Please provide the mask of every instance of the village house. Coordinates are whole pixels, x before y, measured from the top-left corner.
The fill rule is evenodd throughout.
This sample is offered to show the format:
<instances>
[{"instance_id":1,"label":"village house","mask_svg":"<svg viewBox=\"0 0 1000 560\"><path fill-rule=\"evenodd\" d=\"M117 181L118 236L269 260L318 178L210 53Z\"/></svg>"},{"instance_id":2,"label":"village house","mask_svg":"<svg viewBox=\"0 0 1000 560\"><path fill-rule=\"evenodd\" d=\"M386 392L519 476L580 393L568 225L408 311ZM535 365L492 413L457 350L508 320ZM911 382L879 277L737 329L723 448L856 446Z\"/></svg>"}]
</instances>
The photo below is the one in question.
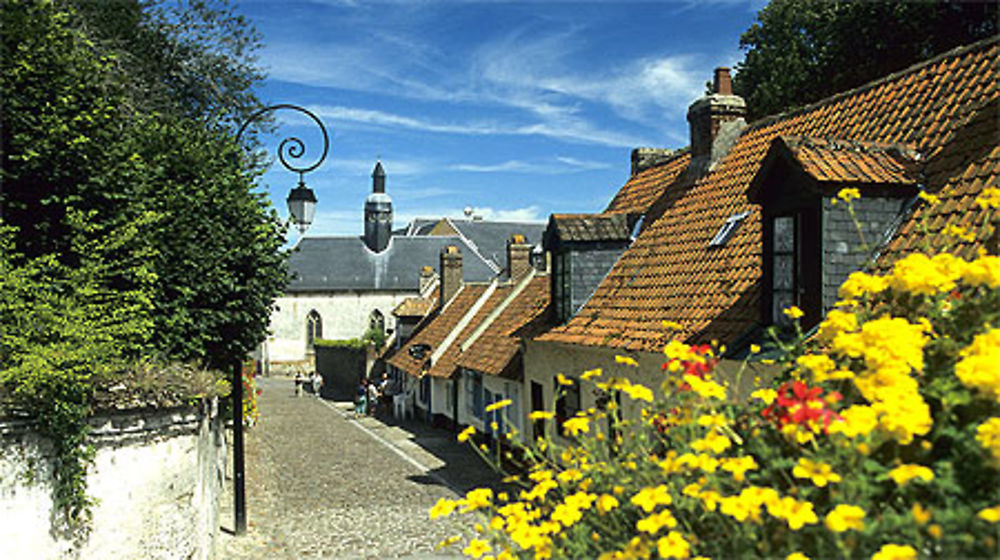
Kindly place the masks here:
<instances>
[{"instance_id":1,"label":"village house","mask_svg":"<svg viewBox=\"0 0 1000 560\"><path fill-rule=\"evenodd\" d=\"M593 367L658 386L665 343L674 338L692 344L716 343L726 347L720 370L732 372L751 344L765 342L764 329L787 321L781 310L794 305L804 310L803 327L813 327L836 300L838 287L852 271L869 268L883 270L911 250L948 249L968 259L981 249L997 254L997 224L983 225L987 214L973 202L985 187L997 187L1000 164L997 62L1000 52L996 38L950 52L887 77L797 110L746 124L743 100L732 93L728 68L716 70L712 93L694 102L688 112L691 134L690 149L676 152L636 151L632 160L653 159L653 165L636 169L603 214L643 214L639 234L581 306L575 292L560 292L557 279L572 276L572 269L560 271L561 258L553 257L553 296L565 299L557 304L556 325L542 335L524 340L525 385L533 396L531 409L552 409L556 375L562 373L574 380ZM592 406L601 395L568 386L560 406L569 411ZM847 187L859 189L853 218L836 193ZM616 362L618 354L639 362L639 369ZM919 193L934 195L941 202L930 205Z\"/></svg>"},{"instance_id":2,"label":"village house","mask_svg":"<svg viewBox=\"0 0 1000 560\"><path fill-rule=\"evenodd\" d=\"M409 298L419 298L433 292L437 281L433 274L421 274L425 267L434 265L442 248L449 246L460 247L467 258L462 273L466 282L487 282L503 271L502 245L513 231L522 232L532 242L539 244L543 224L486 221L470 216L464 220L420 220L394 231L392 201L385 188L386 174L381 162L377 162L372 175L373 187L364 204L364 234L360 236L322 236L301 238L289 261L289 282L284 294L278 298L270 322L271 333L261 348L261 359L269 369L313 368L314 342L319 339L343 340L359 338L369 331L383 333L392 345L396 335L391 312Z\"/></svg>"}]
</instances>

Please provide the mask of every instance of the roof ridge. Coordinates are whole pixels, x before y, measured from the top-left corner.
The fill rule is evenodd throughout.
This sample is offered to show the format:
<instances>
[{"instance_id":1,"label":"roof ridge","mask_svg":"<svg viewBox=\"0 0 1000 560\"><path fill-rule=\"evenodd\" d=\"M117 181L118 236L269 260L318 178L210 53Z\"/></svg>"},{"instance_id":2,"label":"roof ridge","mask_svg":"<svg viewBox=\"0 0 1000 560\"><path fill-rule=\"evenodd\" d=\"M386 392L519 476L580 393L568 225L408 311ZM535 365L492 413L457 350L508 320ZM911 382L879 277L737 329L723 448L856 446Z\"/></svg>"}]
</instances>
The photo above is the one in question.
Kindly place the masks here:
<instances>
[{"instance_id":1,"label":"roof ridge","mask_svg":"<svg viewBox=\"0 0 1000 560\"><path fill-rule=\"evenodd\" d=\"M533 267L526 276L514 284L510 294L493 309L489 313L470 335L467 339L460 344L460 349L463 353L481 336L527 287L535 276L536 271Z\"/></svg>"},{"instance_id":2,"label":"roof ridge","mask_svg":"<svg viewBox=\"0 0 1000 560\"><path fill-rule=\"evenodd\" d=\"M498 282L494 279L479 297L449 332L445 339L440 343L431 356L431 367L433 367L444 353L445 353L455 340L468 325L493 294L498 286Z\"/></svg>"},{"instance_id":3,"label":"roof ridge","mask_svg":"<svg viewBox=\"0 0 1000 560\"><path fill-rule=\"evenodd\" d=\"M970 44L962 45L923 61L917 62L900 70L883 76L850 89L836 93L806 105L783 112L762 117L748 124L745 131L757 128L761 128L790 118L795 116L813 111L822 106L827 105L872 89L885 83L895 81L909 74L913 74L922 69L950 58L957 58L970 52L983 49L993 43L1000 43L1000 33Z\"/></svg>"},{"instance_id":4,"label":"roof ridge","mask_svg":"<svg viewBox=\"0 0 1000 560\"><path fill-rule=\"evenodd\" d=\"M448 222L458 233L458 237L471 249L473 253L491 269L495 274L499 274L501 271L498 265L483 256L480 252L478 246L461 231L449 217L445 217L444 220Z\"/></svg>"}]
</instances>

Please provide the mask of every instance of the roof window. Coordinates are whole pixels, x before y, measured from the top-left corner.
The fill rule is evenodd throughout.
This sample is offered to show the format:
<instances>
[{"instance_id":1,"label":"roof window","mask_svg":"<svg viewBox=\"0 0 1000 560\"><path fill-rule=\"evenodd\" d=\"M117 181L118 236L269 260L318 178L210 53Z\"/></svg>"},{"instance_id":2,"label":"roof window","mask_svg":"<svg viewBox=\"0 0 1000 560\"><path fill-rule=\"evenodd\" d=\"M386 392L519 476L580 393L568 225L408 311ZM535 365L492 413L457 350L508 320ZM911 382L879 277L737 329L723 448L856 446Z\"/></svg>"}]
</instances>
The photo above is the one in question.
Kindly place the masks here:
<instances>
[{"instance_id":1,"label":"roof window","mask_svg":"<svg viewBox=\"0 0 1000 560\"><path fill-rule=\"evenodd\" d=\"M726 221L712 239L709 243L709 247L719 247L725 245L732 236L740 224L749 214L748 211L732 215L726 219Z\"/></svg>"}]
</instances>

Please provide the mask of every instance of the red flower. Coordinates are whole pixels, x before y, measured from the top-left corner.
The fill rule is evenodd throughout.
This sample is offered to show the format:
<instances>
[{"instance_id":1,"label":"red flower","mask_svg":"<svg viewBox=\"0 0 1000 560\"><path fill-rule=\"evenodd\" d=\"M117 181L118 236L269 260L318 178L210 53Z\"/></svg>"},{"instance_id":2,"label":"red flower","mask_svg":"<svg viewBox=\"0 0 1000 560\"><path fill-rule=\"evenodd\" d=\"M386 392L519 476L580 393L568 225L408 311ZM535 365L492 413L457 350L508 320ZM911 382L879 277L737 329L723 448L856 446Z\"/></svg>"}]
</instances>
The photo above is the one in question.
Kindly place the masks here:
<instances>
[{"instance_id":1,"label":"red flower","mask_svg":"<svg viewBox=\"0 0 1000 560\"><path fill-rule=\"evenodd\" d=\"M778 389L776 398L774 403L763 410L761 414L766 419L777 422L781 427L790 424L809 425L822 424L824 433L832 420L840 417L836 413L827 407L828 402L838 402L842 396L837 392L830 393L825 400L822 396L823 389L819 387L809 388L803 381L796 381L791 384L786 382Z\"/></svg>"}]
</instances>

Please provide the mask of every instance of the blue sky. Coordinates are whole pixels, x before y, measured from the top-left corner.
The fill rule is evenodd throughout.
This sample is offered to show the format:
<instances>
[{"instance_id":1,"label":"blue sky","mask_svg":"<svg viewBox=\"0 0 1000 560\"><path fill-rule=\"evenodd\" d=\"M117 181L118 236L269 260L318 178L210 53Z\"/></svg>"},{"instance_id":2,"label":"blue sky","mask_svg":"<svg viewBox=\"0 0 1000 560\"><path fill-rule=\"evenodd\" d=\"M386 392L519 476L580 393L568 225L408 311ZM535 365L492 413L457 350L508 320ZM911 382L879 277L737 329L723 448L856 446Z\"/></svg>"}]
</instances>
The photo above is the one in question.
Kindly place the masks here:
<instances>
[{"instance_id":1,"label":"blue sky","mask_svg":"<svg viewBox=\"0 0 1000 560\"><path fill-rule=\"evenodd\" d=\"M238 5L263 34L264 46L259 57L269 76L258 92L267 103L297 103L320 115L331 136L331 150L324 164L305 178L319 200L316 219L307 235L360 235L363 201L371 187L370 173L380 157L387 173L387 192L393 197L396 227L416 217L460 216L466 206L488 219L543 221L553 212L599 212L628 177L630 149L640 146L683 148L688 142L686 107L702 94L715 66L732 66L743 57L738 47L739 35L753 23L762 0L603 2L534 1L316 0L310 2L248 0ZM287 212L284 199L297 178L276 163L262 180L282 216ZM311 150L322 146L317 133L295 114L279 115L279 136L300 135Z\"/></svg>"}]
</instances>

